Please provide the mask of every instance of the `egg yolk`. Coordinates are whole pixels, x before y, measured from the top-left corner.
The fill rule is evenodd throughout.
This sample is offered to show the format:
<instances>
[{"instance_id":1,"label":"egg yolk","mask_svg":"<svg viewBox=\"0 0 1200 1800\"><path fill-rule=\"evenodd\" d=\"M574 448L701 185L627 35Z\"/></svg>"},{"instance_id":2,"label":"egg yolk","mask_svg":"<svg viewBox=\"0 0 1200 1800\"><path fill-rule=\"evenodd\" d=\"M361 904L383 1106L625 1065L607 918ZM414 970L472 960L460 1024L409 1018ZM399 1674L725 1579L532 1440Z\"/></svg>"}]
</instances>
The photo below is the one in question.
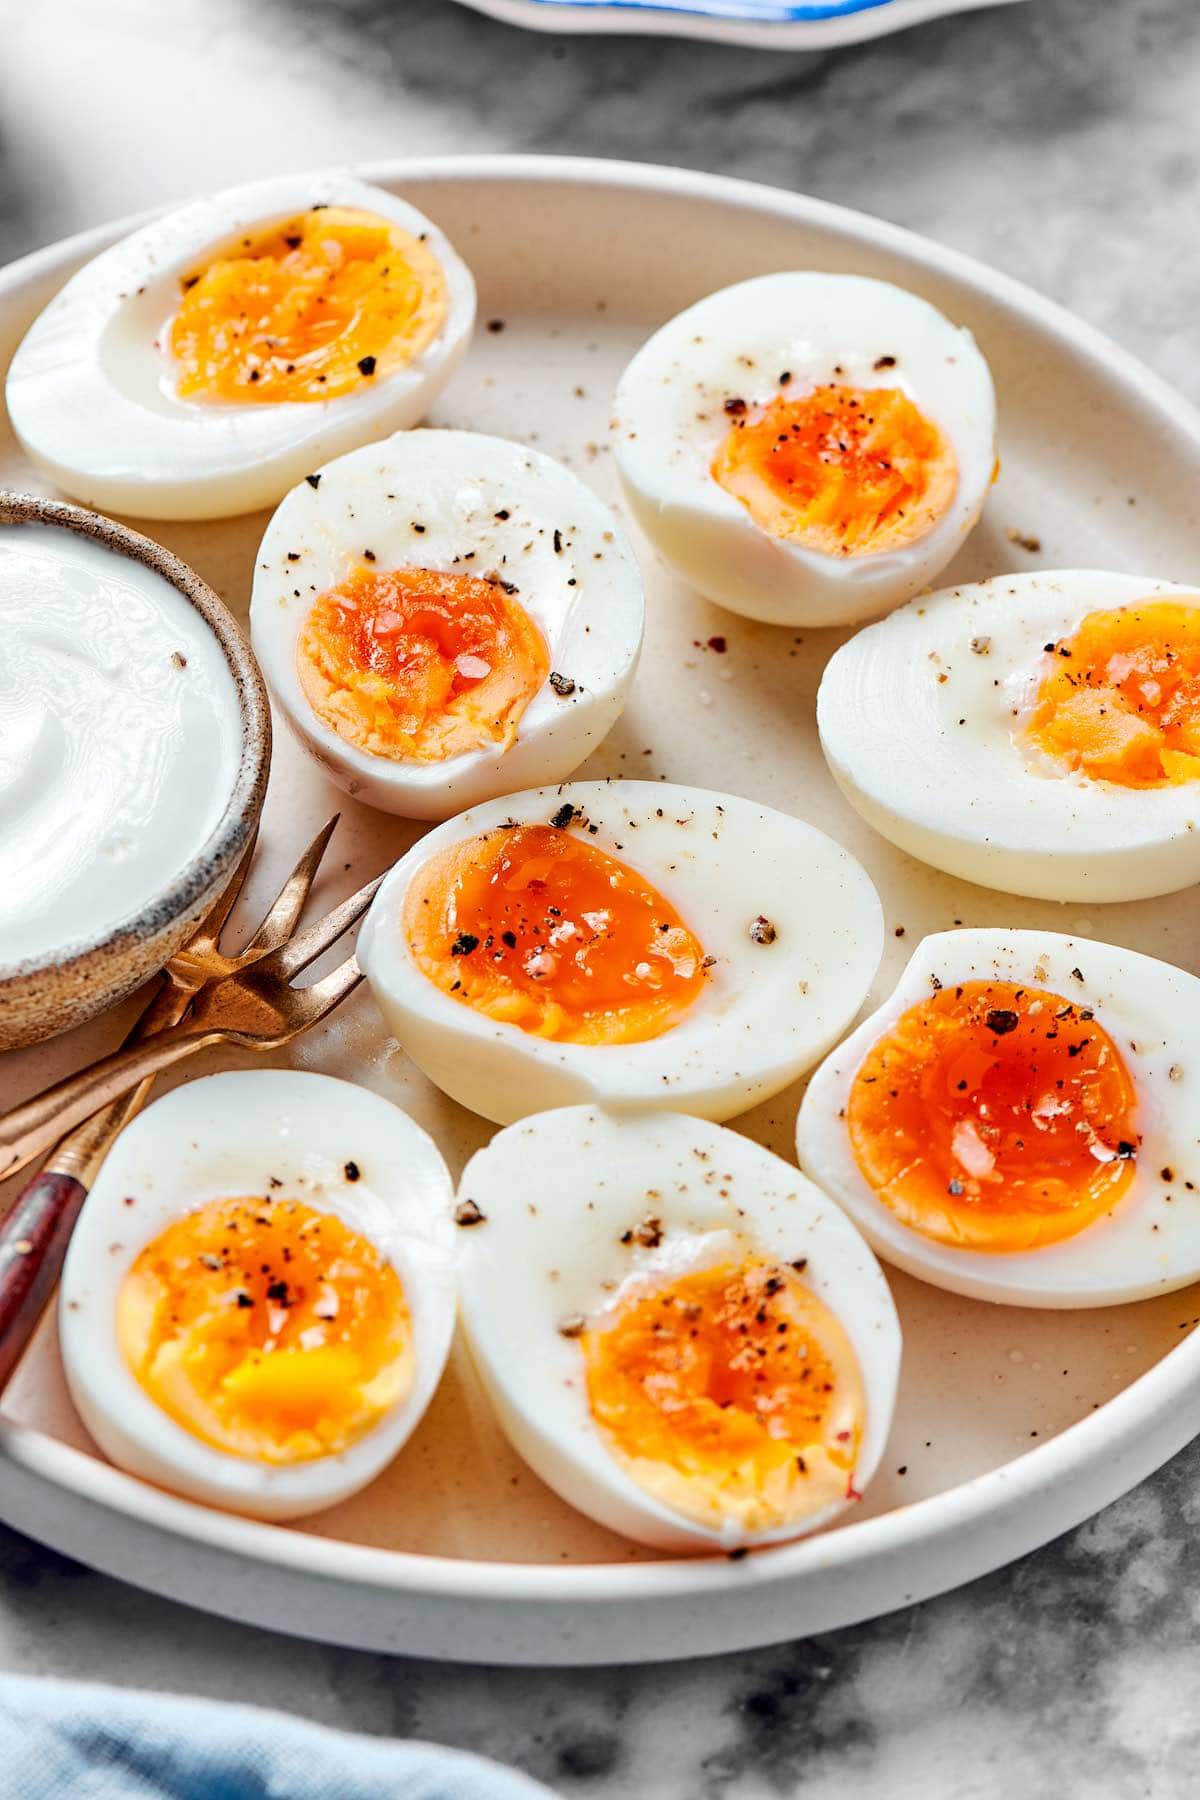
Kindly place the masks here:
<instances>
[{"instance_id":1,"label":"egg yolk","mask_svg":"<svg viewBox=\"0 0 1200 1800\"><path fill-rule=\"evenodd\" d=\"M1168 786L1200 779L1200 606L1150 600L1140 604L1087 615L1073 636L1045 647L1053 663L1040 683L1027 729L1035 747L1087 776L1131 788Z\"/></svg>"},{"instance_id":2,"label":"egg yolk","mask_svg":"<svg viewBox=\"0 0 1200 1800\"><path fill-rule=\"evenodd\" d=\"M845 1116L855 1160L877 1197L907 1226L941 1243L986 1252L1022 1252L1070 1238L1114 1208L1132 1182L1138 1141L1135 1086L1115 1044L1088 1009L1052 992L1004 982L972 982L938 991L905 1012L873 1046L854 1079Z\"/></svg>"},{"instance_id":3,"label":"egg yolk","mask_svg":"<svg viewBox=\"0 0 1200 1800\"><path fill-rule=\"evenodd\" d=\"M898 549L924 535L950 506L958 484L957 460L949 442L899 388L863 389L831 383L794 398L784 391L758 410L736 399L725 404L733 420L711 468L717 482L744 505L762 530L828 556L845 557Z\"/></svg>"},{"instance_id":4,"label":"egg yolk","mask_svg":"<svg viewBox=\"0 0 1200 1800\"><path fill-rule=\"evenodd\" d=\"M140 1252L121 1285L117 1308L118 1339L125 1361L144 1391L177 1423L208 1444L233 1455L271 1464L292 1464L345 1451L401 1400L412 1385L413 1365L410 1319L400 1278L372 1244L334 1217L291 1199L240 1197L214 1201L174 1221Z\"/></svg>"},{"instance_id":5,"label":"egg yolk","mask_svg":"<svg viewBox=\"0 0 1200 1800\"><path fill-rule=\"evenodd\" d=\"M446 282L439 262L427 245L386 219L362 210L320 206L232 242L183 279L180 305L167 331L181 396L208 402L312 402L361 391L412 361L438 336L448 312Z\"/></svg>"},{"instance_id":6,"label":"egg yolk","mask_svg":"<svg viewBox=\"0 0 1200 1800\"><path fill-rule=\"evenodd\" d=\"M500 581L416 568L377 573L364 567L318 598L308 612L297 641L297 671L305 696L317 717L344 740L368 754L394 760L436 761L483 748L507 749L515 738L519 721L549 672L549 651L540 629Z\"/></svg>"},{"instance_id":7,"label":"egg yolk","mask_svg":"<svg viewBox=\"0 0 1200 1800\"><path fill-rule=\"evenodd\" d=\"M698 997L705 980L703 948L672 906L643 875L598 847L553 824L504 827L448 848L430 859L411 882L404 906L404 931L417 966L444 992L493 1019L549 1039L595 1045L632 1043L653 1039L679 1022Z\"/></svg>"},{"instance_id":8,"label":"egg yolk","mask_svg":"<svg viewBox=\"0 0 1200 1800\"><path fill-rule=\"evenodd\" d=\"M677 1510L712 1525L734 1520L745 1531L761 1531L802 1519L853 1493L852 1480L864 1427L865 1405L858 1363L842 1325L790 1267L752 1259L705 1268L628 1294L582 1334L589 1410L619 1461L640 1485Z\"/></svg>"}]
</instances>

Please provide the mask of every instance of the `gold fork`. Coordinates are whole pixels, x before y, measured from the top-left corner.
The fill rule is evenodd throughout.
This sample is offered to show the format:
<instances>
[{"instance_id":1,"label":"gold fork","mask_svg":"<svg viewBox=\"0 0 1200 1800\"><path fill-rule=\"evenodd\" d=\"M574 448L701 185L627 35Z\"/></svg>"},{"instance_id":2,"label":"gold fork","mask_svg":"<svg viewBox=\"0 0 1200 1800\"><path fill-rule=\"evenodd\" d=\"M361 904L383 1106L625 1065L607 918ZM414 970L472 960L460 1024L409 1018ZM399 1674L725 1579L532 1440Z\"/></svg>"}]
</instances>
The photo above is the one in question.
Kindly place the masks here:
<instances>
[{"instance_id":1,"label":"gold fork","mask_svg":"<svg viewBox=\"0 0 1200 1800\"><path fill-rule=\"evenodd\" d=\"M332 946L366 911L383 878L373 880L323 918L239 972L199 987L187 1018L147 1040L127 1047L53 1086L0 1118L0 1178L47 1149L61 1134L135 1086L209 1047L224 1043L250 1049L272 1049L282 1046L330 1013L363 979L354 956L305 989L291 987L292 978Z\"/></svg>"},{"instance_id":2,"label":"gold fork","mask_svg":"<svg viewBox=\"0 0 1200 1800\"><path fill-rule=\"evenodd\" d=\"M252 838L226 889L202 920L193 937L165 964L162 981L125 1040L125 1048L179 1023L202 985L238 973L282 945L293 933L340 814L335 814L308 846L277 895L253 936L234 957L221 953L220 938L244 886L255 852L257 834ZM88 1180L119 1129L133 1117L149 1093L149 1079L96 1113L59 1145L51 1167ZM43 1143L10 1160L0 1157L0 1179L10 1178L48 1146Z\"/></svg>"},{"instance_id":3,"label":"gold fork","mask_svg":"<svg viewBox=\"0 0 1200 1800\"><path fill-rule=\"evenodd\" d=\"M0 1391L26 1346L58 1277L75 1220L94 1175L120 1129L137 1113L152 1085L154 1074L149 1074L116 1097L64 1138L45 1168L27 1185L0 1225ZM224 893L205 916L193 938L166 964L165 978L129 1034L125 1046L134 1046L178 1024L202 986L241 973L282 946L293 932L338 819L335 814L304 852L256 931L235 957L222 954L219 939L245 882L255 848L252 841ZM25 1165L46 1145L39 1140L11 1161L9 1173ZM66 1121L55 1119L51 1142Z\"/></svg>"}]
</instances>

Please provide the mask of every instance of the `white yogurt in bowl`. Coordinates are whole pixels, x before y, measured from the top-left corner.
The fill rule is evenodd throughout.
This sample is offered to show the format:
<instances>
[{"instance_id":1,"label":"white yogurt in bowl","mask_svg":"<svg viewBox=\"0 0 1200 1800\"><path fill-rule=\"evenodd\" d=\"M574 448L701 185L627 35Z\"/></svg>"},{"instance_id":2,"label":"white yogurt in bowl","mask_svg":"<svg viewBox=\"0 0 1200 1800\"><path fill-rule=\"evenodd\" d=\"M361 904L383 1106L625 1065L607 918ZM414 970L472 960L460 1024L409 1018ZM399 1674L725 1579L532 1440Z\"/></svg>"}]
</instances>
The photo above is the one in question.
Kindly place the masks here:
<instances>
[{"instance_id":1,"label":"white yogurt in bowl","mask_svg":"<svg viewBox=\"0 0 1200 1800\"><path fill-rule=\"evenodd\" d=\"M197 853L217 825L233 787L242 739L238 691L220 645L200 615L162 575L101 543L42 524L0 526L0 864L0 964L16 963L93 938L129 918Z\"/></svg>"},{"instance_id":2,"label":"white yogurt in bowl","mask_svg":"<svg viewBox=\"0 0 1200 1800\"><path fill-rule=\"evenodd\" d=\"M257 823L270 751L269 715L257 666L224 607L198 577L161 548L99 516L55 503L0 496L0 1048L35 1040L78 1022L137 985L177 949L222 890Z\"/></svg>"}]
</instances>

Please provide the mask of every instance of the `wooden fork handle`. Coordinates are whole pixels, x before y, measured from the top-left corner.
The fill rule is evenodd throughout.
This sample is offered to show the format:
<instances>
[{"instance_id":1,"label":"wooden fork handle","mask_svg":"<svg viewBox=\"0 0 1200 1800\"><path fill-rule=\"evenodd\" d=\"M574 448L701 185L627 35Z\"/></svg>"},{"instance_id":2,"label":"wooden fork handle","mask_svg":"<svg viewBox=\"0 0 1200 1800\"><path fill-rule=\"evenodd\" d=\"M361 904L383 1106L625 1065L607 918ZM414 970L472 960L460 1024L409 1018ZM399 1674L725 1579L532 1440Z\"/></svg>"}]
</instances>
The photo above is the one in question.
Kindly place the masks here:
<instances>
[{"instance_id":1,"label":"wooden fork handle","mask_svg":"<svg viewBox=\"0 0 1200 1800\"><path fill-rule=\"evenodd\" d=\"M68 1174L48 1169L40 1172L25 1188L0 1225L0 1393L4 1389L27 1344L60 1275L69 1239L87 1190L79 1180Z\"/></svg>"},{"instance_id":2,"label":"wooden fork handle","mask_svg":"<svg viewBox=\"0 0 1200 1800\"><path fill-rule=\"evenodd\" d=\"M115 1053L83 1071L60 1082L5 1115L0 1122L0 1180L12 1174L49 1149L68 1131L144 1080L221 1041L223 1034L209 1030L190 1031L184 1026L161 1032L152 1038Z\"/></svg>"}]
</instances>

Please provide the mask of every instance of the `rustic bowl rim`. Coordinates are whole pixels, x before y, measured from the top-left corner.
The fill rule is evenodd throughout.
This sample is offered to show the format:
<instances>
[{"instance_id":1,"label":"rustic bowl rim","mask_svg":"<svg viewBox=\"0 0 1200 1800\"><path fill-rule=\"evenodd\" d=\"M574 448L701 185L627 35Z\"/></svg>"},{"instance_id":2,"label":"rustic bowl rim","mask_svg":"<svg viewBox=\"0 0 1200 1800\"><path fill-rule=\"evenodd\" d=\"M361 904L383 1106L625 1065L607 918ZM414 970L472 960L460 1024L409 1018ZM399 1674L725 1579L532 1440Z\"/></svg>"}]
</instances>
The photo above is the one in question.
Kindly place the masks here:
<instances>
[{"instance_id":1,"label":"rustic bowl rim","mask_svg":"<svg viewBox=\"0 0 1200 1800\"><path fill-rule=\"evenodd\" d=\"M248 641L243 637L231 612L207 582L179 557L145 535L89 509L49 497L0 489L0 525L42 524L79 533L161 575L190 603L215 637L234 682L241 724L241 741L234 780L221 815L201 845L166 885L147 896L134 912L90 937L77 938L14 963L0 962L0 994L48 970L83 972L94 957L153 939L182 916L200 906L236 866L257 828L270 769L272 734L270 707L264 680Z\"/></svg>"}]
</instances>

